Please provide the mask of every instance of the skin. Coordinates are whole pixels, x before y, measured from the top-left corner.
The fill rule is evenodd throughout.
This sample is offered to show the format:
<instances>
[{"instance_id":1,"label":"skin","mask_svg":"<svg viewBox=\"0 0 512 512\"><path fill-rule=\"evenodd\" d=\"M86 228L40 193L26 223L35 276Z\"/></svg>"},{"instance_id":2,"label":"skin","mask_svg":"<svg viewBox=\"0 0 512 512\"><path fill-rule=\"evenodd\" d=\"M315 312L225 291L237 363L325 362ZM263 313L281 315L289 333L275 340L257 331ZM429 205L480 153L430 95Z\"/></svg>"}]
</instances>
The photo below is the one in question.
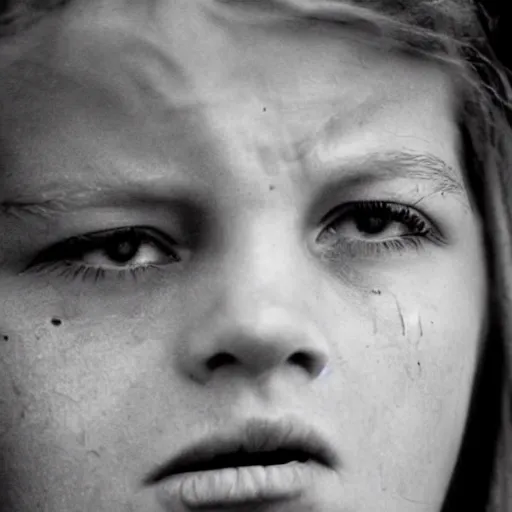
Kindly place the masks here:
<instances>
[{"instance_id":1,"label":"skin","mask_svg":"<svg viewBox=\"0 0 512 512\"><path fill-rule=\"evenodd\" d=\"M289 24L245 24L243 19L229 21L201 2L158 2L152 10L96 1L48 19L4 47L0 83L0 138L2 173L0 227L0 409L0 511L160 511L154 488L141 484L146 475L201 434L246 418L297 415L325 433L342 462L336 482L319 481L297 502L262 504L262 511L439 511L460 448L481 341L485 333L487 291L481 221L464 187L454 115L455 96L448 74L436 65L371 47L351 29ZM118 279L118 268L100 247L71 264L107 268L103 278L61 276L62 268L23 272L45 248L74 236L128 226L148 226L172 238L181 262L172 263L163 251L150 244L124 267L153 263L152 268ZM397 219L373 236L361 231L350 216L329 232L338 204L377 200L409 205L438 231L438 237L414 236L421 246L384 250L383 241L402 240L411 230ZM440 189L428 173L400 176L393 165L361 166L362 158L389 151L426 152L448 163L452 185ZM354 241L373 244L365 253L347 248ZM210 368L207 363L222 352L232 356Z\"/></svg>"}]
</instances>

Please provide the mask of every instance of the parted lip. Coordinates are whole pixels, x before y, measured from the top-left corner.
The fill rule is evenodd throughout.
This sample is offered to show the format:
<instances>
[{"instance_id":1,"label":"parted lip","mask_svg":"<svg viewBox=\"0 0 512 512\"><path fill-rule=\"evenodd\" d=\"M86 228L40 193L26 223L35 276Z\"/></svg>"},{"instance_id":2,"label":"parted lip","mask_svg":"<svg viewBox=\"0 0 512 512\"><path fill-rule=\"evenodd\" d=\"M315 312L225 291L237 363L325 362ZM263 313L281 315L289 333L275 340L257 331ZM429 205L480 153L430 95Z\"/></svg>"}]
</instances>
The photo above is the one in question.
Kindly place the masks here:
<instances>
[{"instance_id":1,"label":"parted lip","mask_svg":"<svg viewBox=\"0 0 512 512\"><path fill-rule=\"evenodd\" d=\"M168 461L151 472L144 481L147 485L154 484L178 474L196 471L202 471L226 467L273 464L281 464L295 460L305 462L310 460L335 470L339 464L338 456L322 434L296 417L285 417L280 419L254 418L202 438L186 447Z\"/></svg>"}]
</instances>

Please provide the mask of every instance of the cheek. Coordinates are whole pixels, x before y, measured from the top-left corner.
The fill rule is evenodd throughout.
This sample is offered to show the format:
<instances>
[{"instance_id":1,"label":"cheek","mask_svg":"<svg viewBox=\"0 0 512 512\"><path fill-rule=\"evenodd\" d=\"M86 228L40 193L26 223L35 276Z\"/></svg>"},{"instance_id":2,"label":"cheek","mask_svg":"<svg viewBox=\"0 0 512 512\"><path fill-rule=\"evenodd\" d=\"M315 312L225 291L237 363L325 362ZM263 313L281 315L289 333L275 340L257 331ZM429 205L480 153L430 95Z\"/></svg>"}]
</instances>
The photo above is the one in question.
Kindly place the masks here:
<instances>
[{"instance_id":1,"label":"cheek","mask_svg":"<svg viewBox=\"0 0 512 512\"><path fill-rule=\"evenodd\" d=\"M341 393L337 399L340 408L344 408L351 420L346 437L354 440L344 446L354 446L352 457L364 481L373 480L381 489L428 500L430 495L441 495L453 468L464 429L479 350L485 327L486 291L482 272L475 272L470 275L458 275L440 272L437 279L431 272L428 279L398 279L370 294L366 304L362 304L358 332L353 331L354 343L339 343L345 364L339 371Z\"/></svg>"},{"instance_id":2,"label":"cheek","mask_svg":"<svg viewBox=\"0 0 512 512\"><path fill-rule=\"evenodd\" d=\"M400 295L382 291L382 295L369 299L373 306L360 315L360 323L350 331L344 328L345 336L339 337L336 350L342 363L337 369L339 379L343 380L338 399L341 404L345 399L355 404L356 414L362 413L364 403L366 412L381 411L380 423L391 409L390 421L411 426L411 421L423 425L427 422L437 423L444 412L441 408L446 407L448 412L452 406L464 416L474 374L484 325L483 303L480 308L461 300L454 304L453 296L437 300L436 305L416 301L410 296L405 300L399 299ZM465 321L454 320L462 317L464 310L467 316ZM380 424L379 431L385 432L385 428Z\"/></svg>"},{"instance_id":3,"label":"cheek","mask_svg":"<svg viewBox=\"0 0 512 512\"><path fill-rule=\"evenodd\" d=\"M17 307L5 317L0 330L8 333L9 340L0 347L0 453L9 471L5 474L0 470L2 484L9 493L16 504L26 502L23 496L38 497L53 510L60 510L59 498L73 503L78 493L85 496L84 500L95 502L98 493L113 502L121 500L128 482L112 482L123 468L132 468L134 460L143 467L147 443L141 441L141 432L151 437L151 423L155 418L156 408L152 406L150 387L158 377L147 369L159 355L151 352L147 345L136 343L130 333L130 317L91 320L88 315L67 316L57 296L39 309L25 296L25 305L30 305L31 317L26 319ZM91 487L83 488L83 475L87 475ZM126 446L137 446L136 453L127 454ZM59 317L61 325L51 324L52 317ZM107 504L95 509L108 510ZM107 481L109 487L101 490ZM87 329L83 328L87 318Z\"/></svg>"},{"instance_id":4,"label":"cheek","mask_svg":"<svg viewBox=\"0 0 512 512\"><path fill-rule=\"evenodd\" d=\"M127 350L122 323L114 316L90 316L82 307L87 301L66 300L52 287L42 289L34 285L30 293L12 293L0 326L0 333L5 333L9 338L0 347L1 380L0 398L6 406L1 420L22 435L25 427L35 432L45 431L45 437L54 435L56 442L71 446L75 443L80 443L89 416L99 425L104 421L105 412L113 407L117 395L129 386L131 373L136 367Z\"/></svg>"},{"instance_id":5,"label":"cheek","mask_svg":"<svg viewBox=\"0 0 512 512\"><path fill-rule=\"evenodd\" d=\"M419 344L414 346L412 340L404 339L405 343L409 344L406 350L389 348L383 350L377 357L367 359L367 374L364 397L366 417L362 419L362 434L355 444L365 448L366 457L362 465L363 473L369 472L382 488L396 494L427 502L433 496L442 496L453 469L461 442L468 410L472 384L477 360L478 346L475 331L466 333L460 332L455 336L444 329L426 328ZM447 345L441 346L435 342L442 338ZM422 348L421 343L432 345Z\"/></svg>"},{"instance_id":6,"label":"cheek","mask_svg":"<svg viewBox=\"0 0 512 512\"><path fill-rule=\"evenodd\" d=\"M11 432L0 440L0 446L12 445L16 459L23 460L22 446L32 446L33 453L49 452L46 447L68 453L70 458L83 459L88 451L98 452L108 446L109 458L123 468L130 464L125 455L127 446L147 446L141 439L141 432L148 433L158 426L159 416L170 417L175 409L186 410L191 407L183 393L169 393L175 384L170 376L171 349L177 336L174 323L163 329L157 319L170 317L171 313L142 293L122 295L115 300L99 300L89 296L64 298L59 291L50 287L23 294L12 294L0 328L0 334L9 338L0 345L0 433ZM29 437L37 444L37 449L25 440ZM159 410L159 399L169 410ZM139 452L133 460L140 459Z\"/></svg>"}]
</instances>

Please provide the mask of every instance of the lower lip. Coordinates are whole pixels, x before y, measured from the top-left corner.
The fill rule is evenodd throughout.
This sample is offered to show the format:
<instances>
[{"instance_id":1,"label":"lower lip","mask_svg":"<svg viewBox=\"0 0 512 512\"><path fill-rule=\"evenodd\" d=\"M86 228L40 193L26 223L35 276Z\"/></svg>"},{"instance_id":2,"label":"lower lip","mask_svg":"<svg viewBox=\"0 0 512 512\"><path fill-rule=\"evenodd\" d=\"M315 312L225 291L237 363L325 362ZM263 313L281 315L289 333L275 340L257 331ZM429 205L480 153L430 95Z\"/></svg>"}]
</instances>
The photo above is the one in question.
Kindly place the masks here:
<instances>
[{"instance_id":1,"label":"lower lip","mask_svg":"<svg viewBox=\"0 0 512 512\"><path fill-rule=\"evenodd\" d=\"M158 488L159 500L164 507L178 501L190 508L196 508L230 506L257 501L288 500L297 498L311 485L313 480L321 477L331 470L313 461L306 462L293 462L281 465L240 467L179 474L162 481Z\"/></svg>"}]
</instances>

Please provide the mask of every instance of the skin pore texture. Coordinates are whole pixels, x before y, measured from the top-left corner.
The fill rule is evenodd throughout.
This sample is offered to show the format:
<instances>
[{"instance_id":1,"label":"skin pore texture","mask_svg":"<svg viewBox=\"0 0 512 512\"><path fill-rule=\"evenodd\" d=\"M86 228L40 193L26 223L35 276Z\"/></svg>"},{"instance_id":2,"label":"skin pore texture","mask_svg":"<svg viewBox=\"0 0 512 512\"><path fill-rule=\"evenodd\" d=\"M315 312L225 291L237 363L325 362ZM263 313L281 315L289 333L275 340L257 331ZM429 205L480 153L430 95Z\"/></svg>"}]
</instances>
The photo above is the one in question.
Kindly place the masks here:
<instances>
[{"instance_id":1,"label":"skin pore texture","mask_svg":"<svg viewBox=\"0 0 512 512\"><path fill-rule=\"evenodd\" d=\"M455 114L455 94L448 74L437 65L377 49L353 30L301 23L249 24L210 2L182 0L152 4L152 10L117 1L81 3L45 20L17 38L0 67L0 237L0 512L162 511L154 488L143 483L147 475L200 435L249 418L297 416L323 432L341 461L335 480L317 481L296 501L263 503L258 511L439 512L451 476L463 434L481 340L485 336L487 288L481 222L464 184ZM111 259L113 241L89 244L89 249L46 251L72 237L127 227L143 227L147 237L125 264ZM364 201L391 203L397 215L374 233L367 227L387 210L350 211L350 205ZM175 512L189 510L177 502Z\"/></svg>"}]
</instances>

